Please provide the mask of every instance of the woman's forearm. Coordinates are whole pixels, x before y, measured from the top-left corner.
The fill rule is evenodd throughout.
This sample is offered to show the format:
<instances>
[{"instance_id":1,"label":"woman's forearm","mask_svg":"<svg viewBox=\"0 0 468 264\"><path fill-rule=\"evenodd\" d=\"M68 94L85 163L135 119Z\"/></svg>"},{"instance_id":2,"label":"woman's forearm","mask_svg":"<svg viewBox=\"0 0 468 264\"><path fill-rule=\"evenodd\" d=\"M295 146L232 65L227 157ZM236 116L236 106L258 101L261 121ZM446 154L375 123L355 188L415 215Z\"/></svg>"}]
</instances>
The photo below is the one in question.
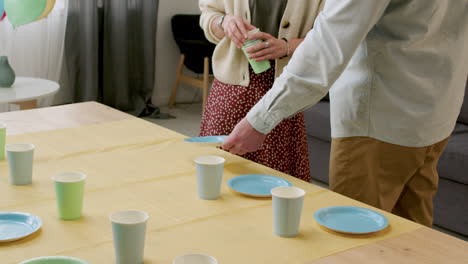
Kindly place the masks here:
<instances>
[{"instance_id":1,"label":"woman's forearm","mask_svg":"<svg viewBox=\"0 0 468 264\"><path fill-rule=\"evenodd\" d=\"M223 30L220 27L218 23L222 17L223 16L219 16L212 20L211 27L212 32L214 33L216 37L220 39L224 38L225 34Z\"/></svg>"}]
</instances>

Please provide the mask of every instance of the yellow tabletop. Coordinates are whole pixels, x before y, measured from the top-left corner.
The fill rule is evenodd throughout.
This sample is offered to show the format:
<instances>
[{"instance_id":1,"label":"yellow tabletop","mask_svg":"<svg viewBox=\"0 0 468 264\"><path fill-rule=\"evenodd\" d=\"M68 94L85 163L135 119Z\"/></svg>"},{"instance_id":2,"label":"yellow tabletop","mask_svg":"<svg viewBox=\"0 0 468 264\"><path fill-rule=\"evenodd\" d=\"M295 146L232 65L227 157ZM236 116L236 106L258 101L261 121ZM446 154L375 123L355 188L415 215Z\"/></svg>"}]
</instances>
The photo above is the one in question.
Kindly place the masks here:
<instances>
[{"instance_id":1,"label":"yellow tabletop","mask_svg":"<svg viewBox=\"0 0 468 264\"><path fill-rule=\"evenodd\" d=\"M33 184L29 186L13 186L9 184L7 162L0 162L0 205L0 211L23 211L38 215L45 222L40 232L28 238L12 243L0 243L0 263L11 264L34 257L50 255L66 255L84 259L91 263L102 264L114 262L111 226L108 217L114 211L130 209L147 211L149 215L145 253L145 263L169 263L178 255L197 252L215 256L221 264L240 263L303 263L416 230L422 226L384 212L390 222L390 227L382 232L368 236L347 236L329 232L319 227L313 218L313 213L320 208L339 205L367 206L337 194L225 152L211 145L196 144L184 142L185 136L138 119L130 119L89 126L9 136L7 143L28 142L36 145ZM269 174L287 179L307 192L305 199L299 237L294 238L280 238L273 234L271 200L250 198L234 194L223 184L221 200L206 201L197 199L194 158L203 155L216 155L226 158L226 163L223 181L242 174ZM58 219L51 176L64 171L84 171L87 176L83 218L76 221L62 221Z\"/></svg>"}]
</instances>

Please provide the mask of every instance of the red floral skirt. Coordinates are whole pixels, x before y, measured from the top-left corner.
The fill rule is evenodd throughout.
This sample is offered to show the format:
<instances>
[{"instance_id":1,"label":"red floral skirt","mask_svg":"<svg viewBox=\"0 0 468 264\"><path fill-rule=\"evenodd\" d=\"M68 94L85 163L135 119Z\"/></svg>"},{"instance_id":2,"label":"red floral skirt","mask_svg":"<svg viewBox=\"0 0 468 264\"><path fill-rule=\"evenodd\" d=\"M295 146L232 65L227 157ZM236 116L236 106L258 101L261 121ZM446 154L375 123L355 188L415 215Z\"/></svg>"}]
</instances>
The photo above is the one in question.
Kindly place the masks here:
<instances>
[{"instance_id":1,"label":"red floral skirt","mask_svg":"<svg viewBox=\"0 0 468 264\"><path fill-rule=\"evenodd\" d=\"M267 92L273 85L275 72L273 68L263 73L255 74L250 68L250 82L249 87L238 86L225 84L215 79L211 88L206 107L202 117L200 132L200 136L225 135L229 135L236 125L239 122L245 117L248 112ZM308 182L311 180L308 155L307 138L303 113L299 113L293 117L283 121L276 127L272 131L267 137L260 150L244 155L245 158L272 168Z\"/></svg>"}]
</instances>

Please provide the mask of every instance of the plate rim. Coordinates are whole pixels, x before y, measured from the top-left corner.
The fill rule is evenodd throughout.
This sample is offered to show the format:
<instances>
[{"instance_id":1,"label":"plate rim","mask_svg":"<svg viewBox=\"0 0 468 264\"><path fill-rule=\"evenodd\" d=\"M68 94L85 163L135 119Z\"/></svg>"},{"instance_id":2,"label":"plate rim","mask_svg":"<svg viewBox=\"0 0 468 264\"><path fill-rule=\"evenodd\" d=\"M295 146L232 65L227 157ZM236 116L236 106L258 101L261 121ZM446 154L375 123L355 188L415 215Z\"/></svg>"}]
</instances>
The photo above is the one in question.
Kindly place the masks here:
<instances>
[{"instance_id":1,"label":"plate rim","mask_svg":"<svg viewBox=\"0 0 468 264\"><path fill-rule=\"evenodd\" d=\"M381 213L375 210L363 207L355 206L332 206L328 207L325 207L318 210L314 213L314 218L317 223L321 226L333 231L340 233L358 235L370 234L378 232L386 229L389 225L389 221L387 217ZM337 209L339 208L351 208L365 211L377 215L383 219L384 223L383 227L377 230L366 232L354 232L337 229L333 228L329 226L321 220L318 216L319 214L328 209Z\"/></svg>"},{"instance_id":2,"label":"plate rim","mask_svg":"<svg viewBox=\"0 0 468 264\"><path fill-rule=\"evenodd\" d=\"M190 139L203 138L207 138L222 137L224 139L228 137L227 135L215 135L211 136L203 136L193 137L189 137L184 139L185 142L194 143L205 143L209 144L218 143L222 143L225 141L223 140L224 141L208 142L200 142L190 141Z\"/></svg>"},{"instance_id":3,"label":"plate rim","mask_svg":"<svg viewBox=\"0 0 468 264\"><path fill-rule=\"evenodd\" d=\"M13 211L0 211L0 216L3 215L19 215L26 216L32 218L34 218L37 222L38 220L38 226L29 233L25 235L20 237L16 237L8 239L1 239L0 237L0 243L12 242L15 241L20 240L34 234L35 233L39 231L42 227L43 223L42 219L38 216L30 213L25 212Z\"/></svg>"},{"instance_id":4,"label":"plate rim","mask_svg":"<svg viewBox=\"0 0 468 264\"><path fill-rule=\"evenodd\" d=\"M267 198L272 197L271 193L267 195L257 194L247 193L239 191L233 188L232 187L232 182L239 178L240 177L253 176L251 175L259 176L274 177L272 178L280 179L286 182L288 184L285 186L293 186L291 182L283 178L277 176L265 174L243 174L231 178L227 181L227 185L230 190L236 193L247 196L259 198Z\"/></svg>"}]
</instances>

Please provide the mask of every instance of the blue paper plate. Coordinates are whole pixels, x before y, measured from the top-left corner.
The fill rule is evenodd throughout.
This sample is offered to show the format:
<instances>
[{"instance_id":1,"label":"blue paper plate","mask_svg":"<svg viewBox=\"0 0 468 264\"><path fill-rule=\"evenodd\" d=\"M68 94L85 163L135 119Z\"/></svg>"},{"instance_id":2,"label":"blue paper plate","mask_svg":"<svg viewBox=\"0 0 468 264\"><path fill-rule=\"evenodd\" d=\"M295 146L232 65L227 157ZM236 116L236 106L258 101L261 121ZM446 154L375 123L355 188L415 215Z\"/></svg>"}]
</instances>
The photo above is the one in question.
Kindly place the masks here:
<instances>
[{"instance_id":1,"label":"blue paper plate","mask_svg":"<svg viewBox=\"0 0 468 264\"><path fill-rule=\"evenodd\" d=\"M195 137L184 139L184 141L195 143L224 143L224 140L229 136L208 136L204 137Z\"/></svg>"},{"instance_id":2,"label":"blue paper plate","mask_svg":"<svg viewBox=\"0 0 468 264\"><path fill-rule=\"evenodd\" d=\"M0 242L9 242L21 239L30 235L38 231L42 225L42 222L40 218L34 215L28 213L16 212L0 212Z\"/></svg>"},{"instance_id":3,"label":"blue paper plate","mask_svg":"<svg viewBox=\"0 0 468 264\"><path fill-rule=\"evenodd\" d=\"M382 214L372 210L365 208L350 206L337 206L335 207L329 207L318 210L314 215L315 220L321 225L336 232L351 234L364 234L373 233L385 229L389 223L387 218Z\"/></svg>"},{"instance_id":4,"label":"blue paper plate","mask_svg":"<svg viewBox=\"0 0 468 264\"><path fill-rule=\"evenodd\" d=\"M83 260L77 258L62 256L48 256L46 257L41 257L28 260L24 261L18 264L89 264L89 263Z\"/></svg>"},{"instance_id":5,"label":"blue paper plate","mask_svg":"<svg viewBox=\"0 0 468 264\"><path fill-rule=\"evenodd\" d=\"M271 197L271 189L282 186L293 186L290 182L284 179L277 177L268 175L256 174L252 174L248 175L243 175L232 178L227 182L228 187L234 191L241 194L249 196L258 197Z\"/></svg>"}]
</instances>

